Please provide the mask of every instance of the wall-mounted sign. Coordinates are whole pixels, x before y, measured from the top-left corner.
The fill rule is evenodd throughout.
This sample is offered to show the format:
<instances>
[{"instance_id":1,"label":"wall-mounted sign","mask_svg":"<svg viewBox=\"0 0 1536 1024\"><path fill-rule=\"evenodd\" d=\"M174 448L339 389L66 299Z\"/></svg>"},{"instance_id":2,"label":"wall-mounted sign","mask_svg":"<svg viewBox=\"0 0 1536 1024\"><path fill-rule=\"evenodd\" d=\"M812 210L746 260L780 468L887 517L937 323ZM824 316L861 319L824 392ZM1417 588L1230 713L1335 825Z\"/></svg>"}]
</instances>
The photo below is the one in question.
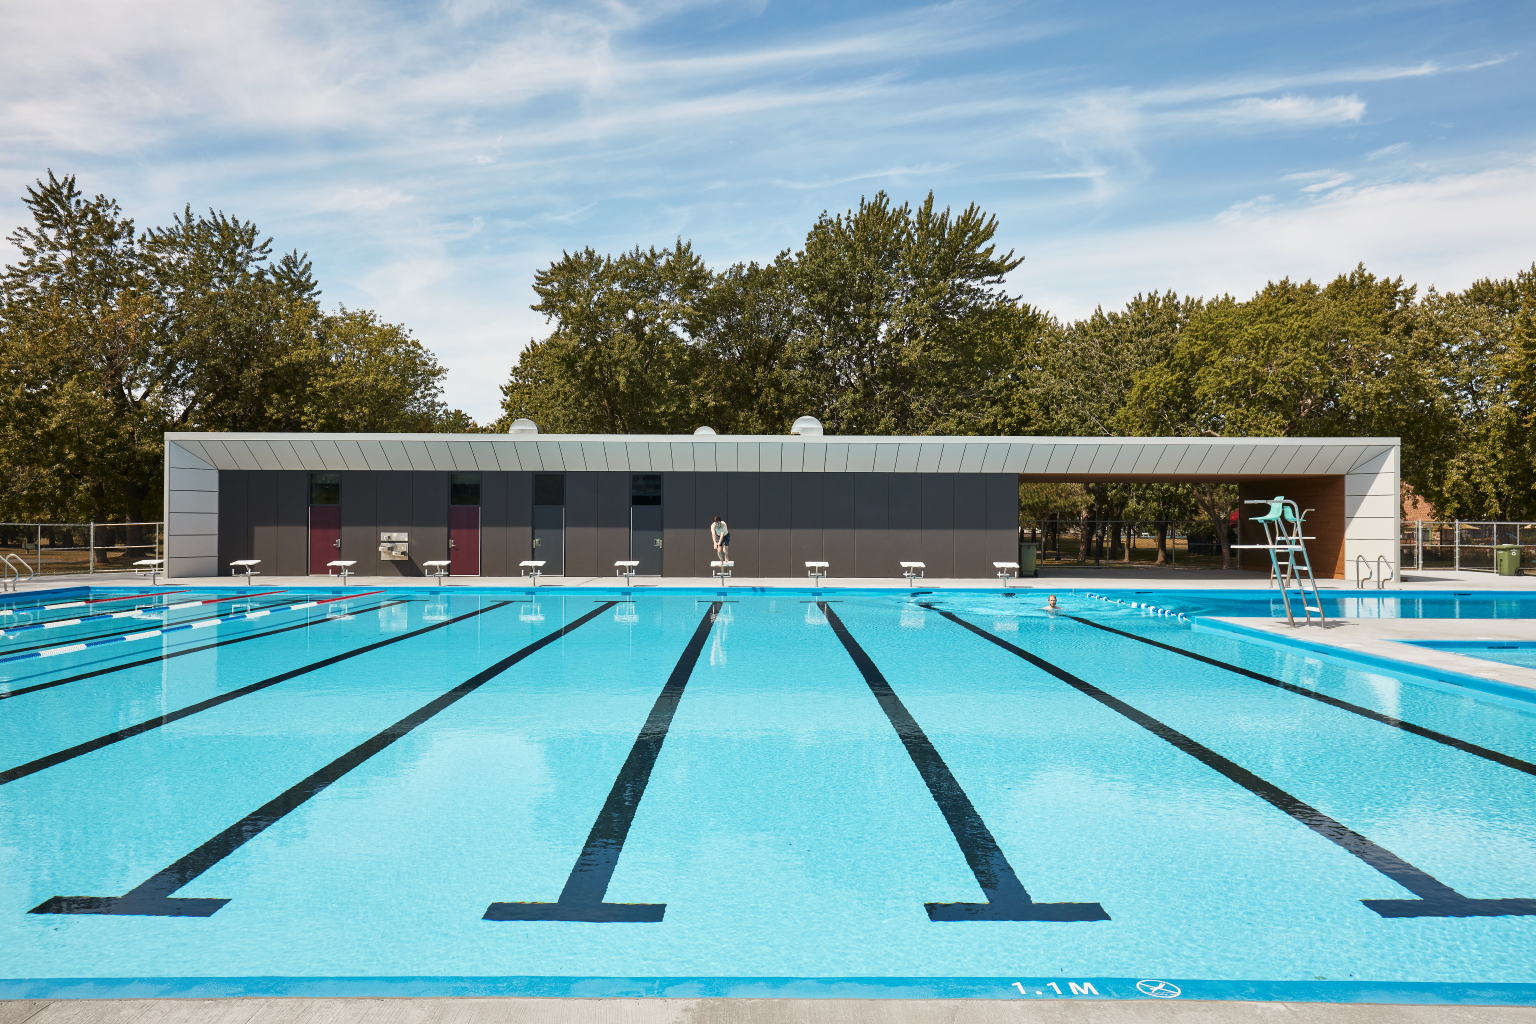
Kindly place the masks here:
<instances>
[{"instance_id":1,"label":"wall-mounted sign","mask_svg":"<svg viewBox=\"0 0 1536 1024\"><path fill-rule=\"evenodd\" d=\"M381 560L409 561L408 543L409 535L405 532L381 532L379 550Z\"/></svg>"}]
</instances>

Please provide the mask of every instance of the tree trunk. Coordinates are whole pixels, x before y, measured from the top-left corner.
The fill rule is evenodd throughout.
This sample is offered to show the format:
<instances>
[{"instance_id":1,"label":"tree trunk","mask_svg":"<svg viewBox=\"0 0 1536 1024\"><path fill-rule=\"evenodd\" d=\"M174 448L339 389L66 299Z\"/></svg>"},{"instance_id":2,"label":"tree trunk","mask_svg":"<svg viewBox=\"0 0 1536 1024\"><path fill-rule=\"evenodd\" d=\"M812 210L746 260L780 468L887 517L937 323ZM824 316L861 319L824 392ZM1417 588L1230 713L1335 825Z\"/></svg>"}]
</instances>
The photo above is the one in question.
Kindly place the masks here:
<instances>
[{"instance_id":1,"label":"tree trunk","mask_svg":"<svg viewBox=\"0 0 1536 1024\"><path fill-rule=\"evenodd\" d=\"M1157 550L1156 565L1161 566L1167 564L1168 557L1167 545L1169 526L1168 521L1159 521L1156 525L1157 535L1156 544Z\"/></svg>"},{"instance_id":2,"label":"tree trunk","mask_svg":"<svg viewBox=\"0 0 1536 1024\"><path fill-rule=\"evenodd\" d=\"M1228 536L1229 524L1227 510L1218 508L1213 485L1207 484L1204 489L1202 503L1215 529L1223 560L1222 565L1223 569L1230 568L1230 542Z\"/></svg>"},{"instance_id":3,"label":"tree trunk","mask_svg":"<svg viewBox=\"0 0 1536 1024\"><path fill-rule=\"evenodd\" d=\"M1086 561L1092 541L1092 537L1089 528L1089 514L1085 511L1080 514L1080 526L1079 533L1080 539L1077 561L1080 565Z\"/></svg>"}]
</instances>

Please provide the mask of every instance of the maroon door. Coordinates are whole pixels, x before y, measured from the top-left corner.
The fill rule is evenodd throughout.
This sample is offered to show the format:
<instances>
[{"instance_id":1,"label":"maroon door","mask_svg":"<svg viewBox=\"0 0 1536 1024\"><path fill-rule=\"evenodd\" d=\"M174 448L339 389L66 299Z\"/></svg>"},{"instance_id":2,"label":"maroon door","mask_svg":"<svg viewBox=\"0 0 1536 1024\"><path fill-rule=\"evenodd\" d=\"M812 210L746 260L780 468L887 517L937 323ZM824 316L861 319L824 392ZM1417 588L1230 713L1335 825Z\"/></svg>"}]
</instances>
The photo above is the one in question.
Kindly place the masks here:
<instances>
[{"instance_id":1,"label":"maroon door","mask_svg":"<svg viewBox=\"0 0 1536 1024\"><path fill-rule=\"evenodd\" d=\"M310 520L309 533L310 540L309 573L313 575L324 575L336 571L327 567L327 563L340 558L340 505L317 505L309 507Z\"/></svg>"},{"instance_id":2,"label":"maroon door","mask_svg":"<svg viewBox=\"0 0 1536 1024\"><path fill-rule=\"evenodd\" d=\"M478 576L480 572L480 508L476 506L450 506L450 571L452 575Z\"/></svg>"}]
</instances>

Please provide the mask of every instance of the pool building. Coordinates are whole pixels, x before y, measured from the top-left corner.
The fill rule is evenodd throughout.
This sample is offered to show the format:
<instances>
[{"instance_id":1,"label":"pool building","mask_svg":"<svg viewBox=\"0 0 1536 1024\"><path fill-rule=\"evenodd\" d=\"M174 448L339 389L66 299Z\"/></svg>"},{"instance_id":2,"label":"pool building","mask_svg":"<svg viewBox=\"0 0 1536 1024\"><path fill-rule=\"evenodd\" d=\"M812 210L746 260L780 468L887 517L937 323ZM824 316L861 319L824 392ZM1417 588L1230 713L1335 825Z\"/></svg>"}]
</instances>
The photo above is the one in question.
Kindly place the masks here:
<instances>
[{"instance_id":1,"label":"pool building","mask_svg":"<svg viewBox=\"0 0 1536 1024\"><path fill-rule=\"evenodd\" d=\"M1398 438L1343 438L828 436L808 417L788 436L546 435L524 420L511 434L370 434L169 432L165 436L167 570L176 578L229 575L231 561L258 558L269 575L327 575L330 560L354 560L354 572L368 576L422 576L428 561L447 560L454 576L517 577L521 560L541 559L549 576L611 576L616 561L637 560L639 575L690 578L710 576L708 526L717 515L729 524L736 578L803 577L807 561L827 561L831 577L898 578L900 561L922 561L933 578L985 578L1017 555L1020 482L1236 482L1243 498L1289 497L1316 511L1308 518L1309 545L1319 576L1341 578L1356 558L1398 565L1400 444ZM1244 567L1268 569L1250 556Z\"/></svg>"}]
</instances>

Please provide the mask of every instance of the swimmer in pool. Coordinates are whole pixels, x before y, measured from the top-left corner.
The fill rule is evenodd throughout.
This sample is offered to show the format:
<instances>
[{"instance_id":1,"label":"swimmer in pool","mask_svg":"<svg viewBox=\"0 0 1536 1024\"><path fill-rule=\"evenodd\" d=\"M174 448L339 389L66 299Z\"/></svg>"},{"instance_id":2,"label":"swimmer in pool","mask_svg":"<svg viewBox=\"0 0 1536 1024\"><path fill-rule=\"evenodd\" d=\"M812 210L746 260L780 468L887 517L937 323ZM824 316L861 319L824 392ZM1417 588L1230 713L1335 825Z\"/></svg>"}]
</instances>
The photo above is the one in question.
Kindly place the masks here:
<instances>
[{"instance_id":1,"label":"swimmer in pool","mask_svg":"<svg viewBox=\"0 0 1536 1024\"><path fill-rule=\"evenodd\" d=\"M1044 610L1051 612L1056 612L1060 611L1057 605L1057 597L1053 594L1049 596L1048 603Z\"/></svg>"}]
</instances>

